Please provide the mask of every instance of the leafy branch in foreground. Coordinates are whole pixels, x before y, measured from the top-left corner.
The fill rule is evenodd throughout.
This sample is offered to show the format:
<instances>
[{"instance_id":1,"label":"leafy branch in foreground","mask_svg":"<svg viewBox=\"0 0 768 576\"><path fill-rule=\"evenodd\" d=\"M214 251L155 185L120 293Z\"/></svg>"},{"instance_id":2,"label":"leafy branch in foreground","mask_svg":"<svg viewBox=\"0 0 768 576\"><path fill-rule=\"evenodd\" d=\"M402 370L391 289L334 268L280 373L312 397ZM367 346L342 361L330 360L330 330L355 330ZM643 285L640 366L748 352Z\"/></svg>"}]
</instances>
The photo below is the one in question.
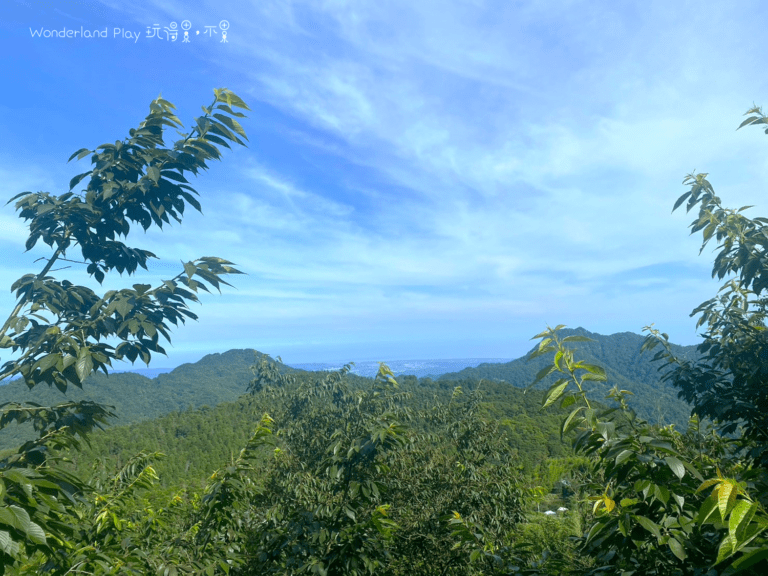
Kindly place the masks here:
<instances>
[{"instance_id":1,"label":"leafy branch in foreground","mask_svg":"<svg viewBox=\"0 0 768 576\"><path fill-rule=\"evenodd\" d=\"M178 223L187 203L202 211L184 172L195 174L207 167L206 161L221 157L215 145L224 138L243 144L236 134L243 132L237 121L221 113L242 117L229 106L248 108L237 96L225 89L219 91L203 117L197 118L197 127L170 149L163 147L163 126L181 126L172 104L160 98L152 102L150 114L126 140L97 147L96 151L82 149L74 154L78 159L91 154L92 169L72 179L69 192L57 197L44 192L20 194L13 198L22 218L29 221L30 235L26 245L28 251L40 240L56 249L40 273L25 275L12 285L19 302L0 330L0 346L25 351L19 359L4 364L0 379L20 373L30 387L42 382L56 385L64 392L68 383L79 385L95 368L105 371L113 359L141 359L148 364L152 351L164 353L158 342L159 333L170 342L166 320L176 325L187 317L196 319L183 300L197 301L198 288L208 291L205 282L219 289L221 275L241 273L223 259L208 257L185 263L183 273L155 288L137 283L132 290L109 291L101 298L88 288L60 282L47 275L54 263L74 245L79 245L88 273L101 283L109 270L133 274L139 265L146 270L147 259L157 257L151 252L126 246L118 237L128 235L131 221L147 229L154 223L161 228L172 216ZM113 335L125 341L116 349L98 342ZM80 181L91 176L83 195L71 192Z\"/></svg>"},{"instance_id":2,"label":"leafy branch in foreground","mask_svg":"<svg viewBox=\"0 0 768 576\"><path fill-rule=\"evenodd\" d=\"M768 567L768 539L763 535L768 528L768 392L765 385L768 367L768 331L765 324L767 301L761 294L768 286L768 218L748 219L741 214L749 205L733 211L723 208L705 174L689 174L683 182L692 188L674 203L673 212L687 200L688 211L701 202L699 217L691 224L692 232L703 231L703 249L714 235L721 242L711 276L739 275L721 287L722 296L699 305L690 315L701 314L698 325L709 324L698 350L704 357L695 364L675 357L665 335L650 327L642 351L663 345L653 360L667 360L658 370L675 367L662 377L680 389L680 397L693 404L693 412L685 435L672 426L657 427L638 418L627 402L628 391L614 387L608 395L619 407L594 409L583 385L586 380L607 380L603 368L576 361L566 343L588 340L579 336L557 339L561 325L533 336L542 340L529 359L552 352L554 361L539 371L531 387L557 371L561 375L543 396L542 410L559 401L562 409L578 404L563 422L561 435L576 430L575 451L591 458L592 525L580 540L580 550L598 562L589 573L704 575L765 574ZM490 547L479 527L457 515L451 521L459 545L476 560L493 558L495 566L510 558L517 562L511 551ZM714 429L702 435L700 418L710 418L723 433L741 432L735 440L720 436ZM768 118L755 106L741 125L768 124ZM543 573L529 562L530 573ZM502 573L522 569L518 564Z\"/></svg>"},{"instance_id":3,"label":"leafy branch in foreground","mask_svg":"<svg viewBox=\"0 0 768 576\"><path fill-rule=\"evenodd\" d=\"M0 330L0 347L19 355L2 366L0 380L20 374L30 389L42 382L66 392L68 385L80 386L95 369L107 374L113 360L141 358L148 366L152 353L166 353L158 341L161 334L170 343L169 325L198 317L188 310L187 301L197 302L197 290L220 289L222 275L242 273L222 258L204 257L183 264L183 272L154 288L147 284L134 284L132 289L111 290L100 296L90 289L49 275L56 261L67 260L68 250L79 247L87 273L101 284L109 271L134 274L139 266L146 269L153 252L127 246L119 237L127 237L133 222L146 230L154 223L160 228L172 218L180 223L187 203L202 211L186 176L207 168L207 162L221 157L218 146L230 147L230 141L244 146L245 133L236 119L245 116L233 108L249 109L239 97L227 89L216 89L213 101L196 120L196 127L167 149L162 136L166 127L182 128L171 103L159 97L150 104L150 113L125 140L75 152L69 159L90 157L91 169L72 178L68 192L58 196L43 192L24 192L11 199L31 230L25 249L30 250L41 240L54 250L40 273L24 275L11 286L18 301ZM42 570L54 573L66 571L71 553L78 547L72 521L74 499L88 493L85 484L57 469L49 449L78 445L78 436L82 438L113 414L105 407L88 402L71 402L52 407L10 404L1 407L0 428L14 422L32 421L39 437L0 462L0 567L19 565L24 559L40 553L49 559ZM114 337L123 341L115 348L103 341ZM87 178L87 187L79 192L74 189ZM150 480L148 467L140 478Z\"/></svg>"},{"instance_id":4,"label":"leafy branch in foreground","mask_svg":"<svg viewBox=\"0 0 768 576\"><path fill-rule=\"evenodd\" d=\"M675 366L662 377L680 389L680 397L693 404L693 412L686 435L675 431L673 426L658 428L636 418L626 401L627 392L614 387L609 396L621 406L598 412L592 409L581 384L585 380L606 378L602 369L573 362L573 356L555 336L562 325L533 337L543 339L533 356L554 352L554 362L538 373L535 383L556 371L565 374L545 393L543 408L561 399L562 408L583 401L563 423L562 433L580 428L573 447L593 460L593 489L603 493L592 497L594 522L582 541L583 550L595 556L602 567L627 574L710 574L765 573L768 543L763 534L768 527L768 516L764 506L768 498L768 398L764 380L768 374L768 338L765 323L767 300L760 295L768 286L768 218L749 219L740 214L750 206L734 210L723 208L705 174L689 174L683 182L692 187L674 203L673 212L687 200L687 211L701 203L699 216L691 225L691 233L703 231L703 249L714 235L721 242L711 276L739 275L722 286L723 297L702 303L690 315L701 314L697 326L709 324L698 350L704 357L696 364L678 359L671 351L667 336L648 326L643 351L662 345L654 360L667 360L659 370ZM726 435L740 430L739 437L732 441L713 432L703 439L698 418L710 418ZM754 107L746 113L751 116L739 126L768 123L760 108ZM617 427L615 419L605 419L618 410L628 425ZM588 372L579 382L574 373L580 368ZM566 392L570 383L575 383L578 391ZM712 487L709 497L702 493Z\"/></svg>"}]
</instances>

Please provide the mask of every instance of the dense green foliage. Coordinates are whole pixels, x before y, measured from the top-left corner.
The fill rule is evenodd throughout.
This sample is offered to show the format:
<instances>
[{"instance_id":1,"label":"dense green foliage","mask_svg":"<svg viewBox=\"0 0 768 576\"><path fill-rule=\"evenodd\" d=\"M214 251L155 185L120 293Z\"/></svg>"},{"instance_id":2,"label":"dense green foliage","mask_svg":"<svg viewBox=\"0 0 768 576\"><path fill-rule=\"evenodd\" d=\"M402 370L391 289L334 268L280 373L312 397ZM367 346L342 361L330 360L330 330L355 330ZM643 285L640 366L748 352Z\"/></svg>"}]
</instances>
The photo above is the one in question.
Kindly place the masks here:
<instances>
[{"instance_id":1,"label":"dense green foliage","mask_svg":"<svg viewBox=\"0 0 768 576\"><path fill-rule=\"evenodd\" d=\"M200 488L210 473L230 460L238 446L242 446L253 432L254 414L275 413L275 404L257 396L241 395L235 402L224 402L214 407L174 412L159 418L126 426L116 426L91 436L89 444L71 455L81 475L86 475L99 460L109 469L118 469L139 451L161 452L167 455L155 465L162 486L195 486ZM571 454L570 443L560 439L559 426L565 411L540 412L541 392L528 393L501 383L464 380L452 383L467 393L474 392L478 400L477 413L503 427L507 444L517 463L528 474L540 473L542 463L551 458L567 457ZM431 386L429 381L405 377L398 379L400 391L408 394L407 407L412 411L425 411L438 403L449 403L455 388L449 389ZM279 368L296 383L312 384L325 374L285 370L278 363ZM354 390L366 390L373 386L375 380L346 374L343 381ZM415 420L409 423L415 431L436 434L439 430L424 420ZM252 357L258 362L265 356L255 353Z\"/></svg>"},{"instance_id":2,"label":"dense green foliage","mask_svg":"<svg viewBox=\"0 0 768 576\"><path fill-rule=\"evenodd\" d=\"M29 389L20 378L0 388L0 402L34 402L44 405L53 405L64 400L75 401L87 400L112 407L116 416L107 422L112 425L124 425L153 419L170 413L235 401L239 397L250 378L254 351L246 349L207 355L194 364L185 364L166 374L162 374L151 380L137 374L123 373L106 375L96 372L85 380L82 388L69 389L65 395L56 388ZM579 329L562 331L565 335L582 334L596 341L582 346L589 362L605 365L609 384L632 390L636 396L633 405L641 417L658 424L674 423L681 429L685 429L691 406L678 398L671 384L663 382L649 355L640 353L643 337L635 334L626 333L603 336ZM504 382L523 389L544 364L542 358L527 364L523 358L506 364L486 364L442 376L436 380L401 377L401 382L412 387L411 391L417 398L428 397L435 391L449 392L463 381L485 380L484 390L487 408L499 417L510 412L510 403L520 404L518 392L498 383ZM34 430L29 426L0 429L0 449L15 447L35 436ZM679 358L696 359L695 348L670 345ZM538 436L535 416L524 423L516 421L516 426ZM603 398L609 387L597 382L590 391L596 397ZM291 368L280 364L281 372L297 373ZM549 384L546 380L538 387L545 388Z\"/></svg>"},{"instance_id":3,"label":"dense green foliage","mask_svg":"<svg viewBox=\"0 0 768 576\"><path fill-rule=\"evenodd\" d=\"M252 375L249 367L253 364L254 350L231 350L225 353L207 355L194 364L184 364L167 374L162 374L153 379L131 373L108 374L92 373L83 383L82 388L70 388L65 395L55 387L45 388L37 387L30 389L21 378L0 387L0 404L11 402L27 403L32 402L43 405L54 405L63 401L88 401L112 407L115 416L106 422L112 425L124 425L152 419L170 413L235 401L243 392ZM12 448L36 436L31 425L10 427L0 430L0 449ZM281 371L296 372L291 368L282 366Z\"/></svg>"},{"instance_id":4,"label":"dense green foliage","mask_svg":"<svg viewBox=\"0 0 768 576\"><path fill-rule=\"evenodd\" d=\"M698 325L708 324L696 363L675 356L666 336L650 326L643 349L663 348L653 359L667 361L660 369L675 367L664 375L694 407L690 427L684 436L671 427L657 428L638 418L627 402L628 391L613 388L610 395L621 405L618 413L628 424L617 425L614 409L604 410L590 404L584 382L607 380L604 368L576 360L566 343L586 341L584 336L574 335L558 340L559 325L534 337L543 339L531 358L553 353L553 361L538 371L534 384L555 372L562 376L546 392L543 407L559 402L561 408L577 405L563 423L562 433L579 430L573 448L592 459L592 478L595 521L581 541L581 551L597 559L600 571L627 574L764 574L768 569L768 541L763 534L768 529L765 432L763 425L767 349L764 324L766 299L759 296L768 286L766 259L768 252L768 218L747 219L740 214L746 207L735 210L723 209L704 173L686 177L692 189L677 200L674 210L688 199L688 210L701 203L699 218L692 223L692 232L703 231L703 248L713 236L723 241L713 267L713 276L739 275L722 286L723 297L705 302L691 313L701 315ZM716 428L725 433L740 432L734 440L726 440L713 430L702 435L698 417L712 417ZM740 125L768 124L768 120L757 107L746 114L754 114Z\"/></svg>"},{"instance_id":5,"label":"dense green foliage","mask_svg":"<svg viewBox=\"0 0 768 576\"><path fill-rule=\"evenodd\" d=\"M87 273L100 283L111 270L132 274L155 255L145 250L131 248L118 239L129 234L132 222L140 224L144 230L170 222L169 216L179 222L187 203L201 210L186 176L207 168L206 161L221 157L217 145L229 146L227 140L241 144L245 133L234 118L244 116L231 107L248 108L239 97L225 89L215 91L215 100L196 121L197 127L168 149L163 140L164 127L181 127L172 104L160 98L151 103L149 116L122 141L76 151L69 159L90 157L92 169L71 179L69 191L57 197L45 192L24 192L12 198L21 217L29 222L28 251L40 240L55 250L40 273L24 275L12 285L18 302L0 330L0 348L11 349L18 357L3 364L0 380L19 374L30 389L43 383L65 392L74 385L78 388L95 369L107 374L113 360L150 361L152 352L164 353L158 336L170 341L167 324L197 318L188 308L187 301L197 301L198 289L208 291L206 283L219 289L221 275L241 273L224 260L209 256L185 263L183 272L155 288L145 284L134 284L133 289L111 290L100 297L91 289L48 275L57 261L64 260L73 247L79 247ZM113 415L106 407L86 400L47 406L14 402L3 405L0 426L31 421L37 436L0 461L0 540L0 561L5 568L36 552L48 556L51 570L73 561L72 551L80 544L69 503L86 488L75 479L63 476L50 452L54 448L79 445L79 439ZM72 190L87 177L88 185L81 193ZM123 341L115 348L103 341L112 338Z\"/></svg>"},{"instance_id":6,"label":"dense green foliage","mask_svg":"<svg viewBox=\"0 0 768 576\"><path fill-rule=\"evenodd\" d=\"M320 575L543 574L702 575L765 574L768 569L768 487L764 382L768 372L764 291L768 286L768 218L750 219L722 207L704 173L685 178L692 188L674 206L701 207L692 231L722 241L712 276L738 275L721 289L725 294L696 308L708 330L696 351L673 348L666 335L649 326L639 352L656 348L662 380L689 402L693 412L685 432L645 421L633 407L636 397L618 385L630 382L649 395L655 385L630 335L611 343L557 326L533 337L542 341L527 357L529 393L518 394L507 382L449 377L436 380L403 377L399 383L384 364L374 380L351 376L347 366L335 373L313 374L289 370L258 353L244 396L213 408L181 411L178 403L162 419L91 433L113 415L107 407L84 398L47 406L6 402L0 408L0 429L12 423L31 423L36 436L0 459L0 574L313 574ZM112 359L150 360L150 352L162 352L157 334L168 338L166 323L193 316L185 305L206 282L218 288L220 274L238 272L222 259L206 258L184 264L185 272L154 289L143 284L97 297L91 290L46 276L74 241L81 247L88 271L99 283L111 268L131 274L153 254L128 248L114 238L129 231L128 219L147 227L183 213L184 199L198 208L182 173L199 169L242 131L231 107L247 106L230 91L217 90L215 101L197 121L197 138L185 134L172 151L163 147L162 127L179 125L167 101L156 99L146 120L126 141L75 154L92 155L94 169L73 179L71 188L90 175L86 195L23 194L16 207L31 221L29 248L40 238L56 249L42 273L21 278L13 287L20 301L0 332L0 346L22 354L4 366L5 375L20 374L30 389L43 382L64 392L83 385L96 367L106 373ZM540 505L568 508L562 516L543 517ZM756 107L743 125L768 123ZM207 378L242 378L211 366ZM111 335L124 340L116 349L100 341ZM161 486L158 471L166 460L166 484ZM610 383L608 406L597 403ZM90 436L94 445L86 451L81 441ZM645 413L654 407L636 402Z\"/></svg>"},{"instance_id":7,"label":"dense green foliage","mask_svg":"<svg viewBox=\"0 0 768 576\"><path fill-rule=\"evenodd\" d=\"M588 337L590 341L579 343L578 351L585 362L604 366L607 378L606 382L588 381L587 390L592 397L604 399L613 386L633 391L634 396L632 404L639 416L651 422L662 425L671 423L684 430L687 424L691 405L677 397L677 391L671 382L664 379L665 371L659 372L658 363L654 363L649 355L641 353L644 337L631 333L619 333L608 336L592 333L582 328L561 330L564 336L578 335ZM530 351L525 357L503 364L487 364L440 376L440 381L464 378L500 380L522 388L527 387L537 374L546 364L546 358L536 358L529 363L526 359L530 357ZM695 346L679 346L670 344L671 351L679 358L685 360L696 360L701 356ZM554 377L550 376L537 383L537 389L547 389L554 381Z\"/></svg>"}]
</instances>

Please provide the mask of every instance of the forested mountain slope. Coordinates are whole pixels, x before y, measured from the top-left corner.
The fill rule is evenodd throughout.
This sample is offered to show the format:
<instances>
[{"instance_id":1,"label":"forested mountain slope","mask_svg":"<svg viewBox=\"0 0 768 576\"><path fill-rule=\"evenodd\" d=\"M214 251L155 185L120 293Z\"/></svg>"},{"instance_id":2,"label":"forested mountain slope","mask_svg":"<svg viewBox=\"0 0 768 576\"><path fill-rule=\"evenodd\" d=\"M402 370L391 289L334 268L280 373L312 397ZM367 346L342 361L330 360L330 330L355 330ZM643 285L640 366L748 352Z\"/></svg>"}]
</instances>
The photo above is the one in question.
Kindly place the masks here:
<instances>
[{"instance_id":1,"label":"forested mountain slope","mask_svg":"<svg viewBox=\"0 0 768 576\"><path fill-rule=\"evenodd\" d=\"M250 368L263 354L252 349L239 349L205 356L195 364L183 364L172 371L152 379L133 373L93 374L86 380L82 390L71 386L65 396L55 388L36 387L31 392L20 379L0 387L0 404L7 402L34 402L41 405L52 405L65 400L89 400L115 407L116 418L112 419L111 425L126 425L156 418L170 413L235 401L244 391L253 374ZM631 403L641 417L654 422L672 422L684 428L690 409L670 386L661 383L657 363L651 363L652 354L639 354L644 337L631 333L621 333L605 336L578 328L561 330L563 336L579 334L592 338L596 341L578 343L577 358L604 366L609 378L607 383L590 383L593 398L601 398L615 384L636 394ZM451 391L455 380L478 380L503 381L520 388L527 387L534 379L537 372L552 359L543 357L528 363L524 357L505 364L486 364L440 376L434 386ZM31 434L31 427L13 426L0 431L0 449L18 445ZM672 349L682 357L694 359L695 346L682 347L673 345ZM505 395L503 388L494 387L491 402L502 402ZM421 379L428 383L413 390L431 394L432 379ZM280 372L298 374L303 372L280 364ZM551 376L538 388L547 388L555 379Z\"/></svg>"},{"instance_id":2,"label":"forested mountain slope","mask_svg":"<svg viewBox=\"0 0 768 576\"><path fill-rule=\"evenodd\" d=\"M164 486L187 486L200 490L212 471L227 464L246 443L263 412L274 414L278 407L260 395L246 394L244 385L240 397L233 402L224 402L215 407L173 412L157 418L124 426L118 426L90 435L90 446L72 455L80 475L87 476L95 461L103 458L108 468L118 468L139 452L163 452L166 456L155 465ZM437 404L449 404L458 385L461 390L457 398L462 401L478 390L482 399L482 412L489 420L501 422L520 466L530 474L535 472L546 459L573 455L569 439L562 441L559 434L560 426L567 411L555 410L540 411L542 394L538 389L527 394L504 383L462 380L452 381L450 387L427 379L418 380L412 377L398 377L399 391L409 394L408 407L413 412L429 409ZM351 388L371 389L374 379L348 374L344 378ZM297 386L303 381L318 381L326 377L326 373L293 372ZM429 432L431 427L418 419L407 424L416 431Z\"/></svg>"},{"instance_id":3,"label":"forested mountain slope","mask_svg":"<svg viewBox=\"0 0 768 576\"><path fill-rule=\"evenodd\" d=\"M55 387L38 386L30 391L20 378L0 387L0 404L8 402L32 402L42 405L53 405L67 400L71 401L88 400L115 407L116 418L111 421L111 425L125 425L155 418L169 413L234 401L243 393L253 374L250 368L263 354L251 349L241 349L207 355L194 364L183 364L169 373L160 375L153 379L129 372L105 375L96 371L85 380L82 390L70 385L65 396ZM31 435L31 428L26 426L11 426L0 430L0 449L18 445ZM280 372L298 372L281 364Z\"/></svg>"},{"instance_id":4,"label":"forested mountain slope","mask_svg":"<svg viewBox=\"0 0 768 576\"><path fill-rule=\"evenodd\" d=\"M607 382L589 382L587 388L592 398L604 398L608 391L615 385L634 394L630 399L630 406L635 409L639 416L654 423L674 423L684 430L690 415L690 405L677 397L677 391L670 384L661 382L661 377L667 370L658 371L664 361L652 362L654 352L640 352L645 336L627 332L605 335L593 333L581 327L573 329L561 329L559 338L574 335L590 337L594 342L580 342L569 347L576 350L575 359L602 366L606 371L608 378ZM484 378L496 381L504 381L517 387L527 387L533 382L539 370L553 361L549 355L536 358L529 362L525 359L539 346L534 346L526 356L505 364L485 364L440 376L438 380L477 379ZM679 358L694 361L699 357L695 346L680 346L672 344L671 349ZM559 377L556 373L538 383L537 388L546 389Z\"/></svg>"}]
</instances>

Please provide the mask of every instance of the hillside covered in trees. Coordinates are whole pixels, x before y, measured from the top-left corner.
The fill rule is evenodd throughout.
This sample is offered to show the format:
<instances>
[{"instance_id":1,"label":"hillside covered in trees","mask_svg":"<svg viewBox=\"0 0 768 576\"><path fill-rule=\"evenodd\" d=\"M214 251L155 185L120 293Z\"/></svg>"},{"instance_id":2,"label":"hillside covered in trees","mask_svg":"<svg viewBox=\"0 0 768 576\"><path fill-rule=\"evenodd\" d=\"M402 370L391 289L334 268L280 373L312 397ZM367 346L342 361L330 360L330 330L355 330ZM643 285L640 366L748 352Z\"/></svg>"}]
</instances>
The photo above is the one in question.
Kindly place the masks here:
<instances>
[{"instance_id":1,"label":"hillside covered in trees","mask_svg":"<svg viewBox=\"0 0 768 576\"><path fill-rule=\"evenodd\" d=\"M170 372L151 379L130 372L105 375L100 373L92 373L81 388L70 388L64 396L56 387L28 388L21 378L0 387L0 402L34 402L53 405L66 399L73 401L85 400L114 407L115 417L108 421L109 425L121 426L153 419L167 414L234 401L241 395L252 375L249 366L264 354L249 348L207 355L195 363L182 365ZM582 344L584 357L590 362L605 366L609 380L604 383L592 383L590 391L595 398L603 400L613 384L634 392L633 407L641 417L655 423L673 423L684 430L690 415L690 406L679 398L672 386L662 380L664 369L659 373L660 364L652 362L652 355L640 353L643 336L627 333L605 336L578 329L562 331L565 335L578 334L589 336L594 342ZM457 380L481 380L508 384L518 388L526 388L544 364L543 359L526 360L527 356L505 364L486 364L441 376L435 381L429 378L419 379L423 389L451 390ZM12 448L35 434L30 426L0 429L0 449ZM505 412L502 406L515 391L508 393L504 385L485 386L488 405L499 404L498 415ZM695 347L672 346L682 358L696 359ZM280 373L297 374L301 372L280 363ZM545 389L551 382L551 378L539 384L538 389ZM413 377L407 377L407 382L413 382Z\"/></svg>"},{"instance_id":2,"label":"hillside covered in trees","mask_svg":"<svg viewBox=\"0 0 768 576\"><path fill-rule=\"evenodd\" d=\"M76 401L90 401L113 407L115 416L106 421L108 425L125 425L155 418L170 413L235 401L241 394L252 376L249 367L260 353L250 350L231 350L222 354L210 354L193 364L185 364L166 374L161 374L152 379L128 372L106 375L94 372L85 381L82 388L72 387L64 394L55 387L46 386L29 389L21 378L0 387L0 404L6 402L34 402L44 405L54 405L65 400ZM30 426L0 430L0 450L15 446L35 434ZM293 369L281 365L281 370L293 372Z\"/></svg>"},{"instance_id":3,"label":"hillside covered in trees","mask_svg":"<svg viewBox=\"0 0 768 576\"><path fill-rule=\"evenodd\" d=\"M78 470L87 477L92 464L101 458L107 466L119 468L139 451L161 452L166 455L156 466L162 485L203 484L211 471L227 463L252 434L255 414L274 413L276 406L253 395L246 395L244 386L236 401L198 409L172 412L162 417L125 426L115 426L105 431L90 435L90 445L72 456ZM565 411L541 412L542 391L526 393L503 383L465 379L451 382L451 387L435 386L434 382L401 376L398 380L400 392L409 396L404 405L411 411L426 410L436 404L449 404L458 387L461 400L468 395L476 397L478 414L503 426L511 453L515 453L519 466L534 475L548 458L572 456L570 441L560 439L559 426ZM362 391L373 388L374 379L345 374L344 381L351 389ZM295 382L309 384L326 378L329 374L285 371ZM429 430L429 424L418 421L410 425L420 430ZM254 354L253 366L263 357Z\"/></svg>"},{"instance_id":4,"label":"hillside covered in trees","mask_svg":"<svg viewBox=\"0 0 768 576\"><path fill-rule=\"evenodd\" d=\"M588 383L586 390L594 399L604 399L613 386L633 392L632 406L639 416L650 422L663 425L673 423L684 431L692 409L688 403L678 398L678 392L670 382L663 379L670 369L663 362L653 361L653 354L641 351L644 340L643 336L628 332L609 335L596 334L580 327L575 329L561 329L563 337L578 335L587 337L592 341L580 342L575 348L586 363L604 366L607 377L605 382L593 381ZM524 388L530 385L536 375L547 363L547 359L541 357L528 360L535 347L525 356L505 364L485 364L440 376L438 381L451 381L463 378L483 379L506 382L514 386ZM679 359L690 361L695 361L701 358L695 346L682 346L670 344L670 348ZM548 377L536 385L540 389L546 389L555 381L554 377Z\"/></svg>"}]
</instances>

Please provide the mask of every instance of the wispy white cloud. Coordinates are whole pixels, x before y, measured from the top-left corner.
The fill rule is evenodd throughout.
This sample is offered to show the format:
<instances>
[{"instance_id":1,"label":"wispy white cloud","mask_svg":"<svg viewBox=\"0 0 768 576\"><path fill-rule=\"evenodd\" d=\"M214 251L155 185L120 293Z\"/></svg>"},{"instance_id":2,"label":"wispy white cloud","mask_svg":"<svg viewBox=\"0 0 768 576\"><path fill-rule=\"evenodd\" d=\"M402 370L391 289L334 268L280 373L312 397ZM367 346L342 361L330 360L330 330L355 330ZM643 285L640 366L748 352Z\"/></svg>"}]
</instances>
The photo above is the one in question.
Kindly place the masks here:
<instances>
[{"instance_id":1,"label":"wispy white cloud","mask_svg":"<svg viewBox=\"0 0 768 576\"><path fill-rule=\"evenodd\" d=\"M134 241L162 257L148 276L157 280L179 268L178 261L211 254L234 260L247 275L235 277L222 296L206 296L197 327L178 331L179 350L205 349L199 339L247 345L252 334L274 334L265 344L285 346L300 356L314 347L330 354L366 337L371 347L388 340L373 333L394 333L426 352L429 341L445 343L458 356L489 333L497 344L486 356L509 356L501 335L519 347L546 322L579 325L601 332L636 330L655 320L678 342L692 343L695 333L689 311L717 290L709 278L711 249L698 256L700 238L687 236L692 214L670 211L686 172L706 170L728 206L759 203L767 161L762 153L763 135L754 130L734 131L747 107L766 90L759 59L766 45L759 24L766 12L762 4L717 5L564 1L513 3L481 0L456 2L262 1L249 3L157 1L139 4L101 2L116 17L145 26L155 21L231 21L229 52L195 46L194 69L211 70L252 104L255 112L243 123L251 138L249 148L199 180L205 216L189 211L182 226L137 235ZM0 214L0 242L6 243L22 233ZM15 174L16 157L6 151L0 158L3 175ZM47 169L44 158L28 160L40 179ZM124 48L104 44L105 58ZM46 184L67 183L62 171ZM424 356L412 348L401 357Z\"/></svg>"}]
</instances>

